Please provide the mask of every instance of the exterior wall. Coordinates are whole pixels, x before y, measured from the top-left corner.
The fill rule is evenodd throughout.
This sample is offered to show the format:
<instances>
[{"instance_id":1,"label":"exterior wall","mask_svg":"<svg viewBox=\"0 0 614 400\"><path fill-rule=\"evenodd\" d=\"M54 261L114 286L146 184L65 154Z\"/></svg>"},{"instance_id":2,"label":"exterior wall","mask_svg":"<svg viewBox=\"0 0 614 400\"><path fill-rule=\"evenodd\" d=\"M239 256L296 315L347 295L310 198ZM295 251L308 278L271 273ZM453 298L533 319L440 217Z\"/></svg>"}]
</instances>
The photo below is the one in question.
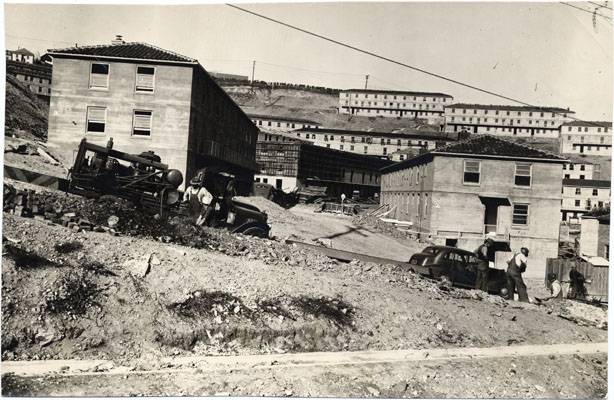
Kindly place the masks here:
<instances>
[{"instance_id":1,"label":"exterior wall","mask_svg":"<svg viewBox=\"0 0 614 400\"><path fill-rule=\"evenodd\" d=\"M451 139L441 138L431 138L419 136L403 135L385 135L358 131L342 133L340 132L315 132L312 130L307 132L299 131L295 132L297 138L304 139L312 141L314 145L357 154L389 157L392 153L408 149L412 149L417 153L423 149L432 150L441 145L446 144L452 141Z\"/></svg>"},{"instance_id":2,"label":"exterior wall","mask_svg":"<svg viewBox=\"0 0 614 400\"><path fill-rule=\"evenodd\" d=\"M445 132L459 132L466 129L469 133L488 134L499 136L558 138L561 125L571 119L564 112L559 113L536 110L529 110L501 109L497 108L487 109L473 107L469 105L445 106ZM568 110L569 115L574 113Z\"/></svg>"},{"instance_id":3,"label":"exterior wall","mask_svg":"<svg viewBox=\"0 0 614 400\"><path fill-rule=\"evenodd\" d=\"M509 239L511 250L518 251L522 246L530 249L529 259L531 274L542 277L547 258L558 256L559 210L561 199L561 180L551 179L560 173L560 163L532 162L531 186L527 188L514 186L515 161L496 159L481 159L480 184L463 184L463 162L466 158L436 156L422 168L425 178L420 186L415 183L416 171L421 170L418 166L385 174L382 178L382 188L381 203L397 207L395 217L412 221L415 230L428 231L435 243L444 244L446 238L457 239L459 247L472 251L485 239L485 207L479 196L494 198L508 199L510 205L500 205L497 209L497 235L500 240ZM515 225L511 223L514 203L529 204L527 225ZM421 216L426 220L421 223L413 213L416 201L427 204L426 212ZM496 262L497 267L503 268L510 253L498 252ZM403 207L411 211L405 213Z\"/></svg>"},{"instance_id":4,"label":"exterior wall","mask_svg":"<svg viewBox=\"0 0 614 400\"><path fill-rule=\"evenodd\" d=\"M443 124L443 109L444 105L452 103L453 99L452 96L432 94L427 93L421 94L415 93L381 92L375 93L371 91L341 91L339 101L339 114L346 114L376 117L374 116L424 119L430 124Z\"/></svg>"},{"instance_id":5,"label":"exterior wall","mask_svg":"<svg viewBox=\"0 0 614 400\"><path fill-rule=\"evenodd\" d=\"M6 59L12 61L32 64L34 61L34 55L32 54L24 53L19 51L15 51L7 50L6 53Z\"/></svg>"},{"instance_id":6,"label":"exterior wall","mask_svg":"<svg viewBox=\"0 0 614 400\"><path fill-rule=\"evenodd\" d=\"M279 120L272 118L267 119L252 116L250 117L252 121L259 129L269 131L278 132L289 132L297 129L306 128L311 128L318 129L319 124L312 122L297 121Z\"/></svg>"},{"instance_id":7,"label":"exterior wall","mask_svg":"<svg viewBox=\"0 0 614 400\"><path fill-rule=\"evenodd\" d=\"M188 148L188 122L190 118L190 96L192 77L192 68L186 67L157 65L155 75L155 93L135 93L136 64L121 62L110 62L109 86L107 90L89 89L90 71L90 60L55 57L52 80L53 84L49 113L48 146L54 149L67 165L71 165L81 139L85 137L88 141L105 146L109 138L113 138L115 149L129 153L140 153L147 150L152 150L162 158L162 162L183 172L186 181L187 152ZM87 106L107 107L105 133L86 133ZM151 136L147 137L132 136L133 118L133 110L149 110L153 111Z\"/></svg>"},{"instance_id":8,"label":"exterior wall","mask_svg":"<svg viewBox=\"0 0 614 400\"><path fill-rule=\"evenodd\" d=\"M52 67L44 64L34 64L22 62L7 61L6 69L7 73L14 76L28 88L32 92L47 99L51 92L51 81Z\"/></svg>"},{"instance_id":9,"label":"exterior wall","mask_svg":"<svg viewBox=\"0 0 614 400\"><path fill-rule=\"evenodd\" d=\"M585 163L569 163L563 165L563 179L598 179L599 168L595 168L595 164Z\"/></svg>"},{"instance_id":10,"label":"exterior wall","mask_svg":"<svg viewBox=\"0 0 614 400\"><path fill-rule=\"evenodd\" d=\"M50 96L51 92L51 79L39 77L26 74L18 73L14 76L25 85L32 93L43 96Z\"/></svg>"},{"instance_id":11,"label":"exterior wall","mask_svg":"<svg viewBox=\"0 0 614 400\"><path fill-rule=\"evenodd\" d=\"M255 156L258 130L252 122L225 92L214 81L201 67L197 66L193 68L193 76L191 80L191 103L189 123L189 133L188 176L192 176L199 168L212 165L220 167L226 172L234 174L238 182L238 191L242 193L248 193L253 179L253 175L257 168Z\"/></svg>"},{"instance_id":12,"label":"exterior wall","mask_svg":"<svg viewBox=\"0 0 614 400\"><path fill-rule=\"evenodd\" d=\"M606 156L611 156L612 136L612 132L611 127L603 126L578 126L574 125L563 125L561 128L560 153L582 154Z\"/></svg>"},{"instance_id":13,"label":"exterior wall","mask_svg":"<svg viewBox=\"0 0 614 400\"><path fill-rule=\"evenodd\" d=\"M278 181L281 181L281 188L284 192L289 193L293 191L299 186L299 180L295 177L291 177L280 175L272 175L256 174L254 177L255 182L260 182L267 183L277 188Z\"/></svg>"},{"instance_id":14,"label":"exterior wall","mask_svg":"<svg viewBox=\"0 0 614 400\"><path fill-rule=\"evenodd\" d=\"M598 251L597 255L606 259L609 260L610 227L609 223L600 223L598 233Z\"/></svg>"},{"instance_id":15,"label":"exterior wall","mask_svg":"<svg viewBox=\"0 0 614 400\"><path fill-rule=\"evenodd\" d=\"M596 207L598 208L608 206L610 203L611 189L604 187L591 187L588 181L585 186L573 186L563 185L561 209L562 213L561 217L563 221L572 221L577 218Z\"/></svg>"},{"instance_id":16,"label":"exterior wall","mask_svg":"<svg viewBox=\"0 0 614 400\"><path fill-rule=\"evenodd\" d=\"M579 243L580 247L580 253L585 256L594 257L599 255L599 245L598 241L599 235L599 228L600 224L598 219L594 218L580 218L581 226L581 230Z\"/></svg>"}]
</instances>

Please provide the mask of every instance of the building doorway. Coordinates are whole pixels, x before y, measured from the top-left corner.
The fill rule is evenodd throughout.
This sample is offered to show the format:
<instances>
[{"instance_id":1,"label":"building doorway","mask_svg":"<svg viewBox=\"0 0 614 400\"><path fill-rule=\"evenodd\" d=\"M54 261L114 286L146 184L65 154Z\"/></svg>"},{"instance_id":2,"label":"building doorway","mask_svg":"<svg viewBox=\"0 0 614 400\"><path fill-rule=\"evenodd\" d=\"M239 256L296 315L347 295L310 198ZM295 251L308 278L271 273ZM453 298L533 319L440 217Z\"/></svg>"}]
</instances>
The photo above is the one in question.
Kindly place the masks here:
<instances>
[{"instance_id":1,"label":"building doorway","mask_svg":"<svg viewBox=\"0 0 614 400\"><path fill-rule=\"evenodd\" d=\"M484 206L484 234L489 234L496 235L500 231L499 226L499 206L509 206L511 205L508 199L504 198L486 197L480 196L480 200Z\"/></svg>"}]
</instances>

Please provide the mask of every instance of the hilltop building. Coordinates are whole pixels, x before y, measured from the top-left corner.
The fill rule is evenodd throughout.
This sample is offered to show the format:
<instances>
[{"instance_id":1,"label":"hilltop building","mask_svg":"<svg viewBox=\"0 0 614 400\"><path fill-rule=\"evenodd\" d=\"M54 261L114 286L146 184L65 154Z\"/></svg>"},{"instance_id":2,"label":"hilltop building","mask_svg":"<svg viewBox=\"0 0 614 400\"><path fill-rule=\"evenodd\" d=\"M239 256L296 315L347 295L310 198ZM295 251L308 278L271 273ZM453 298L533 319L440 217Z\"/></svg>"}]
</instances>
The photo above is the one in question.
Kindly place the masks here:
<instances>
[{"instance_id":1,"label":"hilltop building","mask_svg":"<svg viewBox=\"0 0 614 400\"><path fill-rule=\"evenodd\" d=\"M392 153L407 149L412 149L416 151L430 150L457 140L458 135L447 135L437 131L406 130L401 133L350 130L323 128L303 128L293 132L297 138L310 140L317 146L340 150L357 154L370 155L388 158Z\"/></svg>"},{"instance_id":2,"label":"hilltop building","mask_svg":"<svg viewBox=\"0 0 614 400\"><path fill-rule=\"evenodd\" d=\"M575 113L567 109L552 107L540 107L472 104L457 103L445 106L445 132L459 132L463 130L476 134L489 134L499 136L537 137L544 138L558 138L561 125L572 120L570 116Z\"/></svg>"},{"instance_id":3,"label":"hilltop building","mask_svg":"<svg viewBox=\"0 0 614 400\"><path fill-rule=\"evenodd\" d=\"M6 50L6 60L11 61L24 63L33 64L35 59L35 54L25 48L21 48L17 50Z\"/></svg>"},{"instance_id":4,"label":"hilltop building","mask_svg":"<svg viewBox=\"0 0 614 400\"><path fill-rule=\"evenodd\" d=\"M560 131L560 153L580 154L604 156L611 156L612 142L612 122L596 121L571 121L562 125Z\"/></svg>"},{"instance_id":5,"label":"hilltop building","mask_svg":"<svg viewBox=\"0 0 614 400\"><path fill-rule=\"evenodd\" d=\"M392 211L389 217L410 222L412 229L436 244L452 245L471 250L477 248L487 235L494 237L496 241L507 243L512 250L517 251L524 246L531 249L529 263L533 272L537 269L544 270L546 258L558 256L558 245L562 180L552 178L560 175L561 166L566 160L556 155L489 135L482 135L463 141L454 143L382 169L382 179L381 204L389 206ZM507 253L498 251L496 261L497 267L504 267Z\"/></svg>"},{"instance_id":6,"label":"hilltop building","mask_svg":"<svg viewBox=\"0 0 614 400\"><path fill-rule=\"evenodd\" d=\"M339 114L345 114L376 117L375 116L405 118L414 118L426 120L430 124L442 125L444 121L444 106L453 102L453 97L447 94L442 93L403 91L375 90L360 89L340 90L339 97Z\"/></svg>"},{"instance_id":7,"label":"hilltop building","mask_svg":"<svg viewBox=\"0 0 614 400\"><path fill-rule=\"evenodd\" d=\"M585 158L571 155L565 155L569 159L569 163L563 164L563 179L599 179L601 170L601 166L590 161Z\"/></svg>"},{"instance_id":8,"label":"hilltop building","mask_svg":"<svg viewBox=\"0 0 614 400\"><path fill-rule=\"evenodd\" d=\"M247 116L214 81L200 64L194 59L144 43L126 43L118 37L111 45L88 46L49 50L49 54L53 59L53 80L49 115L48 146L56 151L69 166L82 138L104 146L112 136L117 150L138 154L145 150L153 150L169 167L181 170L187 183L197 169L210 165L217 165L238 178L240 192L248 193L256 169L255 152L258 130Z\"/></svg>"},{"instance_id":9,"label":"hilltop building","mask_svg":"<svg viewBox=\"0 0 614 400\"><path fill-rule=\"evenodd\" d=\"M52 66L48 64L38 64L23 62L11 61L7 60L6 65L6 70L7 74L13 75L29 89L33 93L37 95L44 100L48 101L51 91Z\"/></svg>"},{"instance_id":10,"label":"hilltop building","mask_svg":"<svg viewBox=\"0 0 614 400\"><path fill-rule=\"evenodd\" d=\"M611 188L611 182L605 180L583 179L563 179L563 194L561 206L561 217L562 221L578 222L578 218L595 208L602 209L610 206Z\"/></svg>"},{"instance_id":11,"label":"hilltop building","mask_svg":"<svg viewBox=\"0 0 614 400\"><path fill-rule=\"evenodd\" d=\"M276 132L289 132L298 129L312 128L317 129L320 125L320 123L307 119L283 117L269 115L249 114L248 115L252 121L259 129Z\"/></svg>"},{"instance_id":12,"label":"hilltop building","mask_svg":"<svg viewBox=\"0 0 614 400\"><path fill-rule=\"evenodd\" d=\"M259 170L255 177L256 182L268 183L286 192L308 185L321 186L326 186L328 196L337 196L343 193L350 194L357 189L362 197L368 197L380 191L380 176L379 169L392 162L375 157L361 155L315 146L302 140L298 140L275 134L266 134L257 142L256 155Z\"/></svg>"}]
</instances>

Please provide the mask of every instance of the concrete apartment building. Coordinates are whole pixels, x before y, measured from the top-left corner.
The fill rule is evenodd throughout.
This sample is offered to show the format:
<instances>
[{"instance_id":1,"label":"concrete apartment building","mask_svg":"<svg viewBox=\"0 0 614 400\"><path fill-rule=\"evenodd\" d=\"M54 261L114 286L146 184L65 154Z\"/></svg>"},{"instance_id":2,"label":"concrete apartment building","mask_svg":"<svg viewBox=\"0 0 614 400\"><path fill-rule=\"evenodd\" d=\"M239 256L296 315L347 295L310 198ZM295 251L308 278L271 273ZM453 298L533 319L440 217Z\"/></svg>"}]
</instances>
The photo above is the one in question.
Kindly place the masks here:
<instances>
[{"instance_id":1,"label":"concrete apartment building","mask_svg":"<svg viewBox=\"0 0 614 400\"><path fill-rule=\"evenodd\" d=\"M325 128L303 128L293 132L297 138L309 140L318 146L359 154L376 156L388 158L392 153L406 149L411 149L417 152L434 149L456 140L457 135L447 135L434 131L424 131L416 130L399 133L348 130Z\"/></svg>"},{"instance_id":2,"label":"concrete apartment building","mask_svg":"<svg viewBox=\"0 0 614 400\"><path fill-rule=\"evenodd\" d=\"M612 146L612 122L598 121L571 121L562 125L560 131L560 153L581 154L603 156L611 156Z\"/></svg>"},{"instance_id":3,"label":"concrete apartment building","mask_svg":"<svg viewBox=\"0 0 614 400\"><path fill-rule=\"evenodd\" d=\"M108 45L89 46L50 50L48 54L53 58L53 84L49 115L48 146L56 151L69 166L72 162L73 156L82 138L103 146L112 137L115 149L136 154L151 149L171 168L179 169L184 175L186 183L198 169L210 165L216 165L235 175L242 184L239 189L247 192L256 169L255 152L258 129L236 104L214 81L196 60L144 43L126 43L119 39Z\"/></svg>"},{"instance_id":4,"label":"concrete apartment building","mask_svg":"<svg viewBox=\"0 0 614 400\"><path fill-rule=\"evenodd\" d=\"M609 207L611 194L611 182L605 180L583 179L563 179L562 199L561 208L561 221L578 222L578 218L595 208L600 208Z\"/></svg>"},{"instance_id":5,"label":"concrete apartment building","mask_svg":"<svg viewBox=\"0 0 614 400\"><path fill-rule=\"evenodd\" d=\"M300 129L310 128L313 129L317 129L321 124L312 120L297 118L280 117L268 115L248 114L248 116L259 129L274 132L288 132Z\"/></svg>"},{"instance_id":6,"label":"concrete apartment building","mask_svg":"<svg viewBox=\"0 0 614 400\"><path fill-rule=\"evenodd\" d=\"M51 90L52 66L47 64L38 64L23 62L11 61L7 60L6 67L7 74L13 75L21 82L32 92L48 102Z\"/></svg>"},{"instance_id":7,"label":"concrete apartment building","mask_svg":"<svg viewBox=\"0 0 614 400\"><path fill-rule=\"evenodd\" d=\"M368 197L380 191L380 176L379 169L393 162L376 157L354 154L315 146L302 140L298 140L275 134L266 134L257 142L256 157L259 169L255 177L256 182L268 183L286 192L290 192L305 185L326 186L328 195L337 196L342 193L351 194L353 190L359 190L361 196Z\"/></svg>"},{"instance_id":8,"label":"concrete apartment building","mask_svg":"<svg viewBox=\"0 0 614 400\"><path fill-rule=\"evenodd\" d=\"M7 61L10 61L33 64L35 59L35 54L25 48L21 48L17 50L6 50L5 54Z\"/></svg>"},{"instance_id":9,"label":"concrete apartment building","mask_svg":"<svg viewBox=\"0 0 614 400\"><path fill-rule=\"evenodd\" d=\"M405 91L373 90L361 89L350 89L339 92L339 113L344 114L375 117L375 116L420 119L426 120L428 124L442 125L444 121L444 105L453 103L453 97L447 94L440 93Z\"/></svg>"},{"instance_id":10,"label":"concrete apartment building","mask_svg":"<svg viewBox=\"0 0 614 400\"><path fill-rule=\"evenodd\" d=\"M410 222L413 229L436 244L454 245L464 249L473 250L489 235L516 251L525 246L531 249L529 264L532 274L543 275L547 257L558 257L558 247L562 181L552 177L560 177L561 166L566 160L559 156L489 135L481 135L476 137L446 146L382 169L382 187L380 203L388 205L392 211L390 217ZM503 269L508 253L497 251L496 266Z\"/></svg>"},{"instance_id":11,"label":"concrete apartment building","mask_svg":"<svg viewBox=\"0 0 614 400\"><path fill-rule=\"evenodd\" d=\"M465 130L474 134L489 134L499 136L537 137L542 138L558 138L561 125L571 120L570 116L575 113L567 109L552 107L540 107L493 105L471 104L458 103L445 106L445 132L458 132Z\"/></svg>"},{"instance_id":12,"label":"concrete apartment building","mask_svg":"<svg viewBox=\"0 0 614 400\"><path fill-rule=\"evenodd\" d=\"M570 162L563 165L563 179L599 179L600 173L600 164L595 164L585 159L577 157L573 157L572 155L566 155L566 158L569 158Z\"/></svg>"}]
</instances>

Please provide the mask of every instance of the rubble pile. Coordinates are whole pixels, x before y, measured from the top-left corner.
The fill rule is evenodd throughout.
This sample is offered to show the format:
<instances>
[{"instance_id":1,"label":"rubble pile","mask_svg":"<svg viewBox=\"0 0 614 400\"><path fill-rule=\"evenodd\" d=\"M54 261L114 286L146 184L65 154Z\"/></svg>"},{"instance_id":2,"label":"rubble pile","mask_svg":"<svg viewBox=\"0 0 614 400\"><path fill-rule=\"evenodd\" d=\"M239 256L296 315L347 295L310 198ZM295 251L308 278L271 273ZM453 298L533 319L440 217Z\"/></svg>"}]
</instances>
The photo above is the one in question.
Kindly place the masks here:
<instances>
[{"instance_id":1,"label":"rubble pile","mask_svg":"<svg viewBox=\"0 0 614 400\"><path fill-rule=\"evenodd\" d=\"M363 214L353 218L352 222L357 225L367 226L380 233L382 233L392 237L401 239L414 238L415 235L407 231L401 230L396 227L392 224L384 222L377 217L372 215L367 214Z\"/></svg>"}]
</instances>

